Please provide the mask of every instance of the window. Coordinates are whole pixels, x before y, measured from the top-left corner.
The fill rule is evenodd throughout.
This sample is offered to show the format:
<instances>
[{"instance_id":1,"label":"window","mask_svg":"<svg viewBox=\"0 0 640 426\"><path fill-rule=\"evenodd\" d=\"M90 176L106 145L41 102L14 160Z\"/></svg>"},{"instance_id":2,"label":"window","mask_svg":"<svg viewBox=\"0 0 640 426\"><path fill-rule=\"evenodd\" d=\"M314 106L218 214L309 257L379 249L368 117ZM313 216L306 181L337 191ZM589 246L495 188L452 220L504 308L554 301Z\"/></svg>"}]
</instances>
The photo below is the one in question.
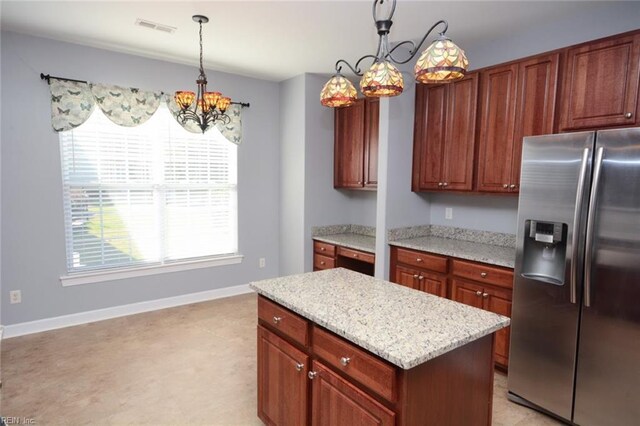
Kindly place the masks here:
<instances>
[{"instance_id":1,"label":"window","mask_svg":"<svg viewBox=\"0 0 640 426\"><path fill-rule=\"evenodd\" d=\"M174 262L237 253L237 146L224 138L217 129L211 129L205 135L189 133L180 126L164 104L147 122L137 127L129 128L115 125L97 108L86 122L76 129L60 133L68 272L78 272L140 266L164 265Z\"/></svg>"}]
</instances>

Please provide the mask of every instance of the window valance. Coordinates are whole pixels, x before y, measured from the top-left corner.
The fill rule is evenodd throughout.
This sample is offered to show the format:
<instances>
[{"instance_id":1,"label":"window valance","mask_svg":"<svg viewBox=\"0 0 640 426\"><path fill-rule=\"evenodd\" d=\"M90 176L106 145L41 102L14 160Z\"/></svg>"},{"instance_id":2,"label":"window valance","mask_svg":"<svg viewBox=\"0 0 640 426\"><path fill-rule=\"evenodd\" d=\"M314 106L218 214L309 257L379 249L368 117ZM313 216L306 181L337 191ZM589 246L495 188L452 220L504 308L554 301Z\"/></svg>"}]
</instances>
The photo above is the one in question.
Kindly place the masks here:
<instances>
[{"instance_id":1,"label":"window valance","mask_svg":"<svg viewBox=\"0 0 640 426\"><path fill-rule=\"evenodd\" d=\"M172 97L162 92L145 91L137 88L126 88L117 86L100 84L50 79L52 128L57 132L66 131L79 126L86 121L97 106L111 121L120 126L131 127L140 125L147 121L157 110L161 103L165 103L180 125L188 131L194 133L201 133L201 129L191 121L184 124L177 119L178 107ZM242 139L241 105L231 104L226 112L231 121L227 124L216 124L217 129L230 141L236 144L240 144Z\"/></svg>"}]
</instances>

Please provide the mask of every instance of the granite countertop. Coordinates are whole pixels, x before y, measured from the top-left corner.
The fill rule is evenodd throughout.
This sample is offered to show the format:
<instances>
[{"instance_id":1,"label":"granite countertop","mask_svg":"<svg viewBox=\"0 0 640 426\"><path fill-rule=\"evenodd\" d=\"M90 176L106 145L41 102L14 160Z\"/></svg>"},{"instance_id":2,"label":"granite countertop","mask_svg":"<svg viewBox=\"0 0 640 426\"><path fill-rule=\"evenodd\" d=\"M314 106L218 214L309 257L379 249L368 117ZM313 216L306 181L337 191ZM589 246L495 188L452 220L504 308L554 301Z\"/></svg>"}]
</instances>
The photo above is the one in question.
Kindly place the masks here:
<instances>
[{"instance_id":1,"label":"granite countertop","mask_svg":"<svg viewBox=\"0 0 640 426\"><path fill-rule=\"evenodd\" d=\"M465 259L510 268L514 268L515 260L515 248L462 240L451 239L433 236L426 236L389 242L390 245L423 251Z\"/></svg>"},{"instance_id":2,"label":"granite countertop","mask_svg":"<svg viewBox=\"0 0 640 426\"><path fill-rule=\"evenodd\" d=\"M341 233L339 234L334 234L318 236L314 236L313 239L341 246L375 254L375 237L354 233Z\"/></svg>"},{"instance_id":3,"label":"granite countertop","mask_svg":"<svg viewBox=\"0 0 640 426\"><path fill-rule=\"evenodd\" d=\"M250 283L250 287L260 294L284 306L403 369L410 369L438 356L496 331L509 325L509 318L446 299L341 268L325 270Z\"/></svg>"},{"instance_id":4,"label":"granite countertop","mask_svg":"<svg viewBox=\"0 0 640 426\"><path fill-rule=\"evenodd\" d=\"M515 260L515 235L504 233L434 225L417 226L393 229L388 231L387 237L390 245L454 257L510 268L514 268Z\"/></svg>"}]
</instances>

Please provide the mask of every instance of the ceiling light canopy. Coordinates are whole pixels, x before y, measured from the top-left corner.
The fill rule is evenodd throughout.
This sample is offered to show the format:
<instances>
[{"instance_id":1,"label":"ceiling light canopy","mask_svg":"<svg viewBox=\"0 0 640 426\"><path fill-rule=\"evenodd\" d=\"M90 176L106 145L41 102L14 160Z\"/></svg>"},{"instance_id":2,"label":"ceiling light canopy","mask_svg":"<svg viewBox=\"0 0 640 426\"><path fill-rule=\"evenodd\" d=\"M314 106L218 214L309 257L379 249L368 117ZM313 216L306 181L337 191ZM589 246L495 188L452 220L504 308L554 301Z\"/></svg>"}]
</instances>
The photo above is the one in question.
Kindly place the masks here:
<instances>
[{"instance_id":1,"label":"ceiling light canopy","mask_svg":"<svg viewBox=\"0 0 640 426\"><path fill-rule=\"evenodd\" d=\"M442 25L443 29L429 47L422 52L414 68L415 79L420 83L447 83L464 77L468 66L468 61L463 50L453 43L445 34L448 28L447 22L443 20L436 22L427 32L417 45L411 40L400 42L390 49L388 37L397 0L374 0L373 7L373 16L379 38L378 49L376 55L366 55L360 58L353 67L345 60L341 59L336 62L336 74L325 84L320 96L322 105L330 107L339 107L351 105L357 100L357 94L353 85L341 73L343 63L355 74L361 77L360 86L363 95L367 97L389 97L396 96L402 93L404 86L402 74L394 64L405 64L414 58L427 38L437 26ZM392 53L402 45L409 45L409 57L403 60L396 59ZM364 73L360 67L361 62L369 58L373 59L373 65ZM386 6L387 11L384 19L378 19L378 12Z\"/></svg>"},{"instance_id":2,"label":"ceiling light canopy","mask_svg":"<svg viewBox=\"0 0 640 426\"><path fill-rule=\"evenodd\" d=\"M223 96L218 92L207 92L207 80L203 65L202 24L209 21L208 17L201 15L195 15L191 18L199 24L200 68L200 74L196 81L197 85L197 92L187 91L177 91L174 97L175 101L180 108L177 118L184 124L188 120L196 122L201 129L203 133L213 124L219 122L225 124L229 123L230 119L226 113L227 109L231 103L231 99Z\"/></svg>"}]
</instances>

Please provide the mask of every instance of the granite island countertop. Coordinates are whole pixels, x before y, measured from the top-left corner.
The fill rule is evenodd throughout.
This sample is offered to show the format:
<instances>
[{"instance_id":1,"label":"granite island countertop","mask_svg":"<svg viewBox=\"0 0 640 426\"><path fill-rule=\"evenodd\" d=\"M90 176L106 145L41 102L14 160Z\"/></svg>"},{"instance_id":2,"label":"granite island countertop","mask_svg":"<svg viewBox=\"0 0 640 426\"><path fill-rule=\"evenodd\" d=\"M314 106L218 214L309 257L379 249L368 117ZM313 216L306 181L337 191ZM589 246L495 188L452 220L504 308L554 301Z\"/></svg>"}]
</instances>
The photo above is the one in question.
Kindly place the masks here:
<instances>
[{"instance_id":1,"label":"granite island countertop","mask_svg":"<svg viewBox=\"0 0 640 426\"><path fill-rule=\"evenodd\" d=\"M389 231L388 240L390 245L469 260L510 268L514 268L515 260L515 235L502 233L464 229L460 228L432 225L403 228L399 228Z\"/></svg>"},{"instance_id":2,"label":"granite island countertop","mask_svg":"<svg viewBox=\"0 0 640 426\"><path fill-rule=\"evenodd\" d=\"M258 293L341 336L353 343L404 369L410 369L438 356L496 331L509 325L509 318L446 299L341 268L332 269L254 282L249 285Z\"/></svg>"},{"instance_id":3,"label":"granite island countertop","mask_svg":"<svg viewBox=\"0 0 640 426\"><path fill-rule=\"evenodd\" d=\"M370 253L375 254L375 237L353 233L341 233L339 234L334 234L319 236L314 236L313 239L324 242L337 245Z\"/></svg>"}]
</instances>

